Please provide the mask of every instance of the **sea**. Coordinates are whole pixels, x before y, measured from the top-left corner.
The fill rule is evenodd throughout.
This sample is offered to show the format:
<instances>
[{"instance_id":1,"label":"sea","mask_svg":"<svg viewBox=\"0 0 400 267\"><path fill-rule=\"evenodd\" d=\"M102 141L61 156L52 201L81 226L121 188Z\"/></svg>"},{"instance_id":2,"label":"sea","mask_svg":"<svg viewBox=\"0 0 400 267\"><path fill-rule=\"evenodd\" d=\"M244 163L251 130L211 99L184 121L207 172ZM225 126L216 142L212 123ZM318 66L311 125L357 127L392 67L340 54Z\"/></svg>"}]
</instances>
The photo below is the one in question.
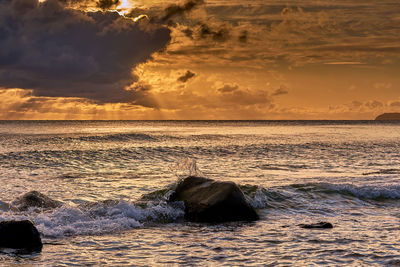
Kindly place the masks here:
<instances>
[{"instance_id":1,"label":"sea","mask_svg":"<svg viewBox=\"0 0 400 267\"><path fill-rule=\"evenodd\" d=\"M42 252L28 253L4 248L0 250L0 266L400 266L400 123L377 121L0 121L0 221L29 219L37 226L44 244ZM232 181L240 186L250 204L257 210L261 220L253 222L236 222L213 224L188 222L184 220L184 204L180 202L170 203L168 198L177 182L189 175L203 176L220 181ZM32 207L25 211L9 209L21 195L34 190L61 202L62 206L53 209ZM333 224L333 229L302 229L299 224L329 222Z\"/></svg>"}]
</instances>

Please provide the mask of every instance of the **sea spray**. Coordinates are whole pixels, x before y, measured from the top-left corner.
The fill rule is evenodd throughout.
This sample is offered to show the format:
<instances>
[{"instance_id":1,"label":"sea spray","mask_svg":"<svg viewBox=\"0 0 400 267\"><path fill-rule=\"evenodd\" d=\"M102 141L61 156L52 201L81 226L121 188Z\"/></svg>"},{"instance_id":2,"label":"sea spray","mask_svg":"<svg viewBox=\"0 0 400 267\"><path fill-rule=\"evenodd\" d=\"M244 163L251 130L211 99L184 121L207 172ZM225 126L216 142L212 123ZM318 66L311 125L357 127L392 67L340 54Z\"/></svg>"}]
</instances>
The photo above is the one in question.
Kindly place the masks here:
<instances>
[{"instance_id":1,"label":"sea spray","mask_svg":"<svg viewBox=\"0 0 400 267\"><path fill-rule=\"evenodd\" d=\"M178 160L176 161L178 162L170 167L171 172L173 172L179 181L189 176L205 177L205 176L201 170L197 167L197 163L195 159L193 158L186 157Z\"/></svg>"}]
</instances>

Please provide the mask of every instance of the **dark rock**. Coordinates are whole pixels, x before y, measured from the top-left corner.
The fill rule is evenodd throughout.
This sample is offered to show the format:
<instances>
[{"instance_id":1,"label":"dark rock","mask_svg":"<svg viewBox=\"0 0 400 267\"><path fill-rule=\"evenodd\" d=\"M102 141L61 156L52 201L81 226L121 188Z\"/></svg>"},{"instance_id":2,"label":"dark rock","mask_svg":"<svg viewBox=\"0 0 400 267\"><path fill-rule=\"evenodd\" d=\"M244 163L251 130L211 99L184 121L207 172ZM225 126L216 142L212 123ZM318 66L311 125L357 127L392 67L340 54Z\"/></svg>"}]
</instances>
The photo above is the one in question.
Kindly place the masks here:
<instances>
[{"instance_id":1,"label":"dark rock","mask_svg":"<svg viewBox=\"0 0 400 267\"><path fill-rule=\"evenodd\" d=\"M25 249L31 251L41 251L43 245L38 231L31 221L27 220L21 221L6 221L0 222L0 247L5 248L21 249Z\"/></svg>"},{"instance_id":2,"label":"dark rock","mask_svg":"<svg viewBox=\"0 0 400 267\"><path fill-rule=\"evenodd\" d=\"M308 224L299 224L300 227L306 229L329 229L333 228L333 225L331 223L327 222L318 222L320 223Z\"/></svg>"},{"instance_id":3,"label":"dark rock","mask_svg":"<svg viewBox=\"0 0 400 267\"><path fill-rule=\"evenodd\" d=\"M54 200L41 193L37 191L31 191L23 195L14 201L13 204L21 211L25 211L31 207L36 207L44 209L53 209L62 206L62 202Z\"/></svg>"},{"instance_id":4,"label":"dark rock","mask_svg":"<svg viewBox=\"0 0 400 267\"><path fill-rule=\"evenodd\" d=\"M389 121L391 120L396 121L400 120L400 113L384 113L380 115L375 118L375 120L389 120Z\"/></svg>"},{"instance_id":5,"label":"dark rock","mask_svg":"<svg viewBox=\"0 0 400 267\"><path fill-rule=\"evenodd\" d=\"M173 189L169 187L166 188L158 190L145 194L141 196L140 201L149 201L160 200L164 200L168 197L165 196Z\"/></svg>"},{"instance_id":6,"label":"dark rock","mask_svg":"<svg viewBox=\"0 0 400 267\"><path fill-rule=\"evenodd\" d=\"M176 188L174 193L170 197L169 201L183 201L185 205L185 219L197 222L207 222L214 223L232 221L253 221L259 219L258 215L246 200L244 194L236 184L232 182L223 182L199 177L189 176L179 183Z\"/></svg>"}]
</instances>

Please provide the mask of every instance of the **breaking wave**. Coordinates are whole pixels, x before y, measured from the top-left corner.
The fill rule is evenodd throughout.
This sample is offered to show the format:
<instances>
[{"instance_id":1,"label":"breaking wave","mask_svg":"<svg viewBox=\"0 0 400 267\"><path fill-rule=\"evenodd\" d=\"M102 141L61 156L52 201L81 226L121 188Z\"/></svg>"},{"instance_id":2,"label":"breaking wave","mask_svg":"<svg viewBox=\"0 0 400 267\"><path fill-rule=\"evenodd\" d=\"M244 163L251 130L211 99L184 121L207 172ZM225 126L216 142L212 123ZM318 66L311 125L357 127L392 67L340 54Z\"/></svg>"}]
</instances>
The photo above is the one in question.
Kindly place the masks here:
<instances>
[{"instance_id":1,"label":"breaking wave","mask_svg":"<svg viewBox=\"0 0 400 267\"><path fill-rule=\"evenodd\" d=\"M350 184L311 183L307 183L305 184L294 184L286 186L268 188L268 189L260 187L248 185L241 186L242 191L245 193L247 199L253 207L260 209L267 208L285 209L296 208L304 208L316 202L322 202L326 200L331 204L332 204L331 200L352 199L365 202L366 201L373 204L376 203L380 203L383 201L400 200L400 185L372 186L374 185L357 186Z\"/></svg>"},{"instance_id":2,"label":"breaking wave","mask_svg":"<svg viewBox=\"0 0 400 267\"><path fill-rule=\"evenodd\" d=\"M160 202L150 202L134 203L124 200L114 201L107 201L91 203L87 203L83 205L73 206L66 204L59 208L49 211L39 211L32 207L29 211L22 213L10 211L0 214L0 221L5 220L15 220L28 219L32 220L45 238L54 238L66 236L85 235L95 235L121 231L141 227L149 223L163 223L176 222L183 218L184 212L182 203L167 204Z\"/></svg>"},{"instance_id":3,"label":"breaking wave","mask_svg":"<svg viewBox=\"0 0 400 267\"><path fill-rule=\"evenodd\" d=\"M358 186L351 184L340 184L318 183L312 183L308 184L297 184L290 186L299 191L314 193L335 194L350 196L358 198L362 200L383 200L400 199L400 185L392 185L378 186L370 185Z\"/></svg>"},{"instance_id":4,"label":"breaking wave","mask_svg":"<svg viewBox=\"0 0 400 267\"><path fill-rule=\"evenodd\" d=\"M45 238L54 238L79 235L96 235L121 231L142 227L148 225L181 222L184 216L184 202L168 202L168 198L173 191L174 184L167 187L144 195L135 202L123 200L108 200L96 202L84 202L80 204L65 203L60 207L53 209L43 209L36 207L31 207L25 211L16 210L11 204L0 202L1 206L0 220L30 219L36 224L39 230ZM373 185L359 186L348 184L307 183L303 184L295 184L284 186L264 188L253 185L239 185L249 203L256 209L274 210L286 210L292 212L301 212L306 211L317 212L319 208L331 213L336 209L335 205L349 205L348 199L354 199L356 204L361 201L363 205L385 201L400 199L400 185L372 186Z\"/></svg>"}]
</instances>

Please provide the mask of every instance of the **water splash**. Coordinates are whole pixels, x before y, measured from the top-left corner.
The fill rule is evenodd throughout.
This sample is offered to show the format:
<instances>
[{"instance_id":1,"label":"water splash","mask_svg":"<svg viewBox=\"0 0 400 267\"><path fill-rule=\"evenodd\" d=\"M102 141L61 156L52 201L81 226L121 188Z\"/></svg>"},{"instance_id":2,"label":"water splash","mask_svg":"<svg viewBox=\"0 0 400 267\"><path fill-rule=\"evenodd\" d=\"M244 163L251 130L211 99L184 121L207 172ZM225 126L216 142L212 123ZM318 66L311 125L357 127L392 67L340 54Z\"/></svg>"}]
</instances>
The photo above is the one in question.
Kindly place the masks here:
<instances>
[{"instance_id":1,"label":"water splash","mask_svg":"<svg viewBox=\"0 0 400 267\"><path fill-rule=\"evenodd\" d=\"M189 176L192 176L205 177L205 176L200 170L197 166L197 163L195 159L187 157L180 159L175 165L170 167L171 173L172 171L179 181Z\"/></svg>"}]
</instances>

